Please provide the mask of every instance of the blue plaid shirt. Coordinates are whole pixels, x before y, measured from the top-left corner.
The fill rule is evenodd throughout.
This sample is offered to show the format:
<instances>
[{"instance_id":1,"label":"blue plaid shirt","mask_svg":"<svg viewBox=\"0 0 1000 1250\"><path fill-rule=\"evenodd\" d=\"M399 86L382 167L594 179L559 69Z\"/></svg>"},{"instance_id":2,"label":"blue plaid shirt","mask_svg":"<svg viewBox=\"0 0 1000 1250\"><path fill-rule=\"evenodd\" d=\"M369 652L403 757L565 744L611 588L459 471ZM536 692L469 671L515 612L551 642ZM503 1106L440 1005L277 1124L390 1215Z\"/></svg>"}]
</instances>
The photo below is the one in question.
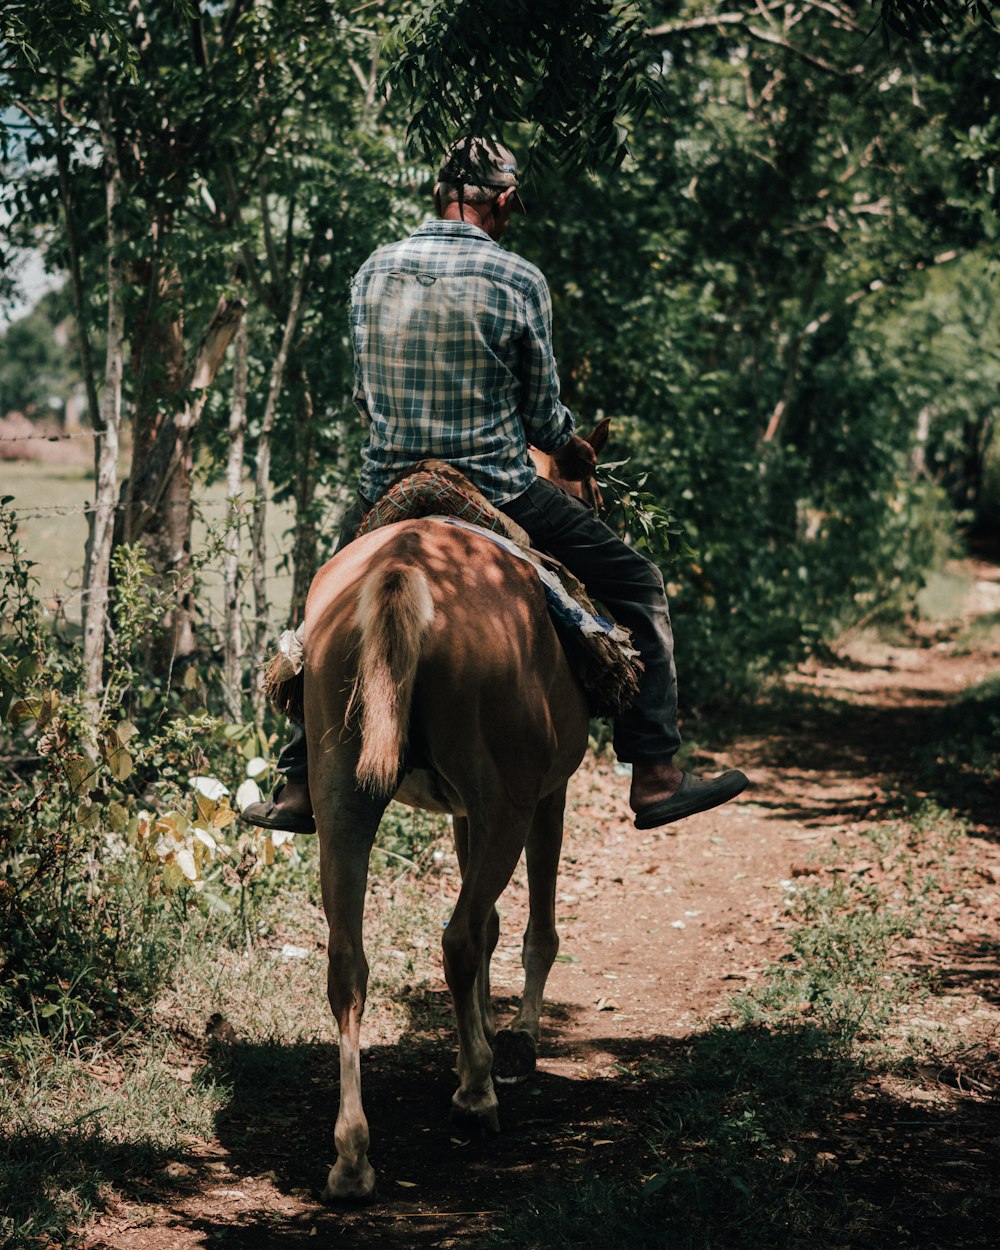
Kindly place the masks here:
<instances>
[{"instance_id":1,"label":"blue plaid shirt","mask_svg":"<svg viewBox=\"0 0 1000 1250\"><path fill-rule=\"evenodd\" d=\"M361 493L375 502L401 473L425 457L438 457L456 466L495 504L522 495L537 475L528 455L528 443L550 453L568 442L574 424L571 412L559 401L559 382L551 345L551 299L544 277L533 263L506 251L471 223L439 220L425 223L408 238L377 250L360 269L352 283L351 331L355 357L355 402L370 424L360 482Z\"/></svg>"}]
</instances>

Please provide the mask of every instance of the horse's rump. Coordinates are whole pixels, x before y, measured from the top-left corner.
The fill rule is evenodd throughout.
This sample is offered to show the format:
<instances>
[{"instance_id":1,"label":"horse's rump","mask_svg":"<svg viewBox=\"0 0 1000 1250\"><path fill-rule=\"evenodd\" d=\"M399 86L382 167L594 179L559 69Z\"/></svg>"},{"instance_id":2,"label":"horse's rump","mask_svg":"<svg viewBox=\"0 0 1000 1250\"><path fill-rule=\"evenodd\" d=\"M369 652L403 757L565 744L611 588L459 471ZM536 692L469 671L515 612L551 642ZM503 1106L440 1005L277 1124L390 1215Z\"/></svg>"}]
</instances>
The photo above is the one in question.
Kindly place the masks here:
<instances>
[{"instance_id":1,"label":"horse's rump","mask_svg":"<svg viewBox=\"0 0 1000 1250\"><path fill-rule=\"evenodd\" d=\"M355 775L359 785L373 794L392 794L405 761L411 723L422 747L432 744L431 767L451 774L459 757L503 749L503 735L536 741L541 752L556 751L569 736L562 730L565 718L587 721L582 697L569 670L534 572L480 537L431 522L409 520L360 538L345 548L317 574L307 605L306 660L309 677L305 684L314 741L347 743L356 757Z\"/></svg>"}]
</instances>

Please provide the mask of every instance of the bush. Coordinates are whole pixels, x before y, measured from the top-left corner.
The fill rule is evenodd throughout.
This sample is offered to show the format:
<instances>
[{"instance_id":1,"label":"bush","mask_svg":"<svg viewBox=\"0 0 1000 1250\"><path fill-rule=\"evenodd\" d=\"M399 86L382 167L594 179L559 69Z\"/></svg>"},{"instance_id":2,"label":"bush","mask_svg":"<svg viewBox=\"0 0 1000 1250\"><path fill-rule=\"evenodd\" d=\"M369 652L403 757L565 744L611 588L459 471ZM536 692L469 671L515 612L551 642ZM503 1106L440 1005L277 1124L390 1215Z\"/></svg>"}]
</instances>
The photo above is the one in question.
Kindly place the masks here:
<instances>
[{"instance_id":1,"label":"bush","mask_svg":"<svg viewBox=\"0 0 1000 1250\"><path fill-rule=\"evenodd\" d=\"M254 889L273 867L297 858L291 836L239 828L230 789L265 771L268 740L255 725L229 725L203 707L182 708L176 694L143 684L131 660L160 607L147 593L142 551L121 547L116 554L114 624L105 693L99 706L88 705L77 693L78 657L44 629L29 564L19 548L15 514L0 504L0 527L9 558L0 587L0 608L5 626L0 642L0 744L7 765L0 800L0 1006L7 1030L18 1031L27 1020L38 1030L69 1041L140 1015L172 972L183 938L192 924L213 924L221 935L248 942L253 934Z\"/></svg>"}]
</instances>

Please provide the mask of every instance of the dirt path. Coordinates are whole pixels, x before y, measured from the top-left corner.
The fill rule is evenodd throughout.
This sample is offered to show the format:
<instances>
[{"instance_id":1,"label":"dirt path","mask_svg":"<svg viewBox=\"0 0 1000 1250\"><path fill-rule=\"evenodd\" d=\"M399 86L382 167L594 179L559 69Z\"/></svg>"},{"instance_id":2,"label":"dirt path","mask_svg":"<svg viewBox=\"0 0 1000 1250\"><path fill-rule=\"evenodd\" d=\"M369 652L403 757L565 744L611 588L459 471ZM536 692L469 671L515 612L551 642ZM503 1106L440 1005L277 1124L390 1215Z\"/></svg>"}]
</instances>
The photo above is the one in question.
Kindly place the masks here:
<instances>
[{"instance_id":1,"label":"dirt path","mask_svg":"<svg viewBox=\"0 0 1000 1250\"><path fill-rule=\"evenodd\" d=\"M751 775L753 790L728 807L690 819L671 833L638 834L620 814L628 783L606 759L590 763L573 781L565 856L558 895L562 949L548 988L549 1009L538 1078L502 1096L503 1135L485 1146L452 1137L447 1122L453 1041L447 996L440 979L408 994L409 1031L400 1039L369 1046L364 1083L381 1199L371 1208L347 1214L327 1211L314 1198L331 1158L336 1066L332 1044L291 1048L266 1088L238 1084L213 1141L191 1141L189 1155L150 1180L146 1200L109 1213L88 1230L86 1245L121 1250L185 1250L197 1246L475 1246L492 1223L491 1212L512 1203L541 1170L551 1179L614 1171L636 1155L631 1122L645 1095L627 1070L634 1061L673 1053L721 1013L733 992L754 982L784 951L788 884L812 853L827 850L839 836L879 819L926 775L919 765L933 741L935 719L956 694L988 676L1000 656L997 629L984 647L963 644L961 620L945 635L930 634L898 646L852 644L836 664L814 666L791 679L788 697L762 712L760 723L719 753L695 755L693 763L705 771L738 763ZM1000 797L995 788L967 796L973 833L962 853L975 875L939 948L927 951L980 1036L996 1036L1000 1021L1000 967L996 920L1000 906ZM995 1107L968 1105L968 1094L930 1079L924 1094L880 1077L864 1097L894 1101L896 1124L904 1100L934 1101L944 1121L966 1114L980 1149L999 1135ZM503 932L494 965L494 994L504 1004L517 994L527 893L520 873L503 901ZM967 618L1000 612L1000 569L979 564Z\"/></svg>"}]
</instances>

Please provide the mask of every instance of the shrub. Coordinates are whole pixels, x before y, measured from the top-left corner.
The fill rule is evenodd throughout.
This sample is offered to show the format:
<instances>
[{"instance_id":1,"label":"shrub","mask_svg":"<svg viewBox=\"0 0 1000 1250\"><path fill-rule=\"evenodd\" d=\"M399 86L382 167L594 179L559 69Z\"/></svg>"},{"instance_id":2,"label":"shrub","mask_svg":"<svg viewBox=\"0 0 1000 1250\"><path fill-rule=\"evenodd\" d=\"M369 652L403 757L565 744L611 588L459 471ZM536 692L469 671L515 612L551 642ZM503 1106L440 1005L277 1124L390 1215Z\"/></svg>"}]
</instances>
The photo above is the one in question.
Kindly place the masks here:
<instances>
[{"instance_id":1,"label":"shrub","mask_svg":"<svg viewBox=\"0 0 1000 1250\"><path fill-rule=\"evenodd\" d=\"M161 607L146 590L147 567L140 549L118 548L115 559L114 627L104 696L96 707L77 694L77 656L44 629L31 571L17 540L16 515L0 504L0 525L8 560L0 586L4 630L0 638L0 745L7 762L0 798L0 1007L9 1030L22 1027L26 1017L38 1030L71 1041L102 1027L135 1019L170 976L185 933L194 921L221 926L222 936L251 939L254 888L274 866L297 858L290 836L238 828L228 786L265 771L268 740L255 725L228 724L203 708L183 709L174 693L146 685L132 659Z\"/></svg>"}]
</instances>

